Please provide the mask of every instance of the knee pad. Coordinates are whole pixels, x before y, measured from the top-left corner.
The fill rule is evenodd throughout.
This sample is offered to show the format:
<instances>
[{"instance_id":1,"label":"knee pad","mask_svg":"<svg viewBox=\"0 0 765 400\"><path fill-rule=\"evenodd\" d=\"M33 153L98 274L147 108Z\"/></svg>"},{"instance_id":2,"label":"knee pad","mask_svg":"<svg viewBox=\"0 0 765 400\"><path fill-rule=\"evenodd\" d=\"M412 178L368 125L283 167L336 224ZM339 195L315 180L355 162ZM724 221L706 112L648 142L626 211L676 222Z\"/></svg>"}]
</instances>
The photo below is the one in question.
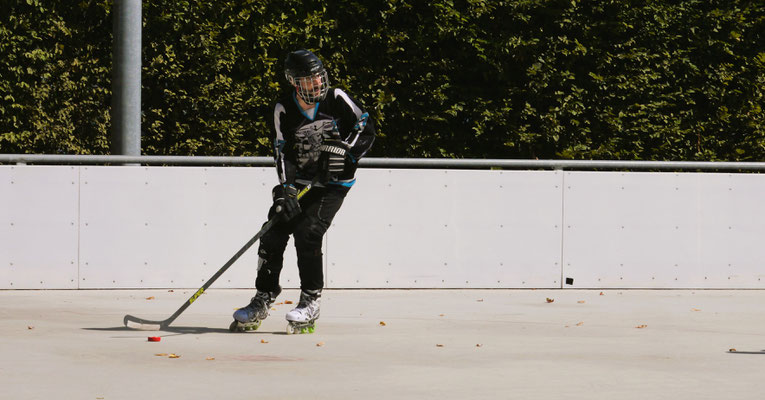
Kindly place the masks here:
<instances>
[{"instance_id":1,"label":"knee pad","mask_svg":"<svg viewBox=\"0 0 765 400\"><path fill-rule=\"evenodd\" d=\"M296 230L294 235L296 247L301 248L320 248L322 243L323 237L329 227L328 223L316 217L311 217L307 219L305 224L303 224Z\"/></svg>"},{"instance_id":2,"label":"knee pad","mask_svg":"<svg viewBox=\"0 0 765 400\"><path fill-rule=\"evenodd\" d=\"M257 270L259 271L265 266L267 270L274 266L279 269L283 261L283 253L269 249L265 247L261 246L258 251L258 261Z\"/></svg>"},{"instance_id":3,"label":"knee pad","mask_svg":"<svg viewBox=\"0 0 765 400\"><path fill-rule=\"evenodd\" d=\"M311 248L303 248L301 247L296 250L297 255L299 260L304 259L311 259L316 258L320 259L323 255L321 247Z\"/></svg>"},{"instance_id":4,"label":"knee pad","mask_svg":"<svg viewBox=\"0 0 765 400\"><path fill-rule=\"evenodd\" d=\"M267 233L261 237L259 246L258 251L259 256L267 260L275 256L279 256L283 253L286 243L286 239L281 238L273 234Z\"/></svg>"}]
</instances>

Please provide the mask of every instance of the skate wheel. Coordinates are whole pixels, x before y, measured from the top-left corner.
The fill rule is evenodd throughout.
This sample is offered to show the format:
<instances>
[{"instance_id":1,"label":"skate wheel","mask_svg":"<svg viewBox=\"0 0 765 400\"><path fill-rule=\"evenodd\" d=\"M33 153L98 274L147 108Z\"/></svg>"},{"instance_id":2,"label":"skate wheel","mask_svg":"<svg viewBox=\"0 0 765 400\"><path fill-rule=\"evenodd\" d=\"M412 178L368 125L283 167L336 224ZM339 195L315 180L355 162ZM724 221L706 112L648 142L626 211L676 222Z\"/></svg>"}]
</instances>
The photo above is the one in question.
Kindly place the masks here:
<instances>
[{"instance_id":1,"label":"skate wheel","mask_svg":"<svg viewBox=\"0 0 765 400\"><path fill-rule=\"evenodd\" d=\"M304 323L289 323L286 330L287 334L291 335L292 334L307 334L315 332L315 325L312 323L308 324Z\"/></svg>"},{"instance_id":2,"label":"skate wheel","mask_svg":"<svg viewBox=\"0 0 765 400\"><path fill-rule=\"evenodd\" d=\"M238 326L238 321L234 320L230 325L229 327L229 331L233 333L239 331Z\"/></svg>"}]
</instances>

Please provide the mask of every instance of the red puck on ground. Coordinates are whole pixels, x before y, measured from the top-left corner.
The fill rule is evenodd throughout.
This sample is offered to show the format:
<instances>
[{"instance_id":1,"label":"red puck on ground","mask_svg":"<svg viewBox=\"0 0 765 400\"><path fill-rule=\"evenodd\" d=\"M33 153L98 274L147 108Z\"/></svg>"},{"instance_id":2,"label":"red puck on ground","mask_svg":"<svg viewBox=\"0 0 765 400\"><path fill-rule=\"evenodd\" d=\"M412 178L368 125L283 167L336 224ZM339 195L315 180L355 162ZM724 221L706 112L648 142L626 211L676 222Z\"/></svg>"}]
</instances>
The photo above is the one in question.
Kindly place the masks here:
<instances>
[{"instance_id":1,"label":"red puck on ground","mask_svg":"<svg viewBox=\"0 0 765 400\"><path fill-rule=\"evenodd\" d=\"M153 342L159 342L161 339L161 337L148 337L148 341Z\"/></svg>"}]
</instances>

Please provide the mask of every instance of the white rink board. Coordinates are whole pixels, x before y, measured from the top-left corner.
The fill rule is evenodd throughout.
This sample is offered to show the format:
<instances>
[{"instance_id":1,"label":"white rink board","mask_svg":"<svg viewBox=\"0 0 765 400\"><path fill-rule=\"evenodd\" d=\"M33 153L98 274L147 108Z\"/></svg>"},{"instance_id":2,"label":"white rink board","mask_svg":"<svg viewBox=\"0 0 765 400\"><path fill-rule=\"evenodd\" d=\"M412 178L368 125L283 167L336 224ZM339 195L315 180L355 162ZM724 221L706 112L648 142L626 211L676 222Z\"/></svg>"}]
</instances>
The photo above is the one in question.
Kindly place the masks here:
<instances>
[{"instance_id":1,"label":"white rink board","mask_svg":"<svg viewBox=\"0 0 765 400\"><path fill-rule=\"evenodd\" d=\"M82 167L81 220L80 288L199 288L220 268L258 231L266 219L271 200L271 189L277 177L273 169L224 167L197 168L191 167ZM228 288L254 287L257 268L257 242L211 287ZM298 287L294 251L287 247L282 282L284 287Z\"/></svg>"},{"instance_id":2,"label":"white rink board","mask_svg":"<svg viewBox=\"0 0 765 400\"><path fill-rule=\"evenodd\" d=\"M329 233L328 281L329 287L348 288L380 287L385 288L560 288L561 214L561 172L547 171L396 170L370 170L359 170L357 183L350 192Z\"/></svg>"},{"instance_id":3,"label":"white rink board","mask_svg":"<svg viewBox=\"0 0 765 400\"><path fill-rule=\"evenodd\" d=\"M564 276L574 278L574 288L765 288L765 214L762 210L765 193L765 176L759 174L566 172L564 199Z\"/></svg>"},{"instance_id":4,"label":"white rink board","mask_svg":"<svg viewBox=\"0 0 765 400\"><path fill-rule=\"evenodd\" d=\"M0 166L0 288L13 289L36 289L77 288L77 273L78 214L77 192L79 188L77 167L37 166Z\"/></svg>"},{"instance_id":5,"label":"white rink board","mask_svg":"<svg viewBox=\"0 0 765 400\"><path fill-rule=\"evenodd\" d=\"M325 238L325 282L331 288L765 288L765 213L761 212L765 189L765 174L448 170L361 169L356 183ZM210 167L68 166L0 166L0 289L147 288L198 288L259 230L271 202L270 191L277 180L274 168ZM257 270L257 243L213 285L222 288L253 288ZM299 287L294 245L289 241L281 283L286 289Z\"/></svg>"}]
</instances>

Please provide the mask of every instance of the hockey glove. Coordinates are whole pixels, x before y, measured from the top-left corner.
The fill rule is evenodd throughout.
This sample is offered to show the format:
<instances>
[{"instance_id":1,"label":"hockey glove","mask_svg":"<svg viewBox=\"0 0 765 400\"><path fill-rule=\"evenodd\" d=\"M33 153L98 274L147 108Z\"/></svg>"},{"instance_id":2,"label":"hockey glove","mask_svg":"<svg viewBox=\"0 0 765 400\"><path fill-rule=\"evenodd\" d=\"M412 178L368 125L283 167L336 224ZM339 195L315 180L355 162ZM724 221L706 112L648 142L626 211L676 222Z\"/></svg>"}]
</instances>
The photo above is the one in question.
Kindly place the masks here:
<instances>
[{"instance_id":1,"label":"hockey glove","mask_svg":"<svg viewBox=\"0 0 765 400\"><path fill-rule=\"evenodd\" d=\"M301 209L297 197L298 192L296 187L290 184L288 185L278 185L273 188L272 194L276 213L281 214L283 219L287 221L291 220L301 213Z\"/></svg>"},{"instance_id":2,"label":"hockey glove","mask_svg":"<svg viewBox=\"0 0 765 400\"><path fill-rule=\"evenodd\" d=\"M345 168L345 161L348 154L349 146L341 140L325 140L320 149L321 153L320 160L320 170L323 174L323 178L322 182L326 183L333 178L335 178L343 172Z\"/></svg>"}]
</instances>

